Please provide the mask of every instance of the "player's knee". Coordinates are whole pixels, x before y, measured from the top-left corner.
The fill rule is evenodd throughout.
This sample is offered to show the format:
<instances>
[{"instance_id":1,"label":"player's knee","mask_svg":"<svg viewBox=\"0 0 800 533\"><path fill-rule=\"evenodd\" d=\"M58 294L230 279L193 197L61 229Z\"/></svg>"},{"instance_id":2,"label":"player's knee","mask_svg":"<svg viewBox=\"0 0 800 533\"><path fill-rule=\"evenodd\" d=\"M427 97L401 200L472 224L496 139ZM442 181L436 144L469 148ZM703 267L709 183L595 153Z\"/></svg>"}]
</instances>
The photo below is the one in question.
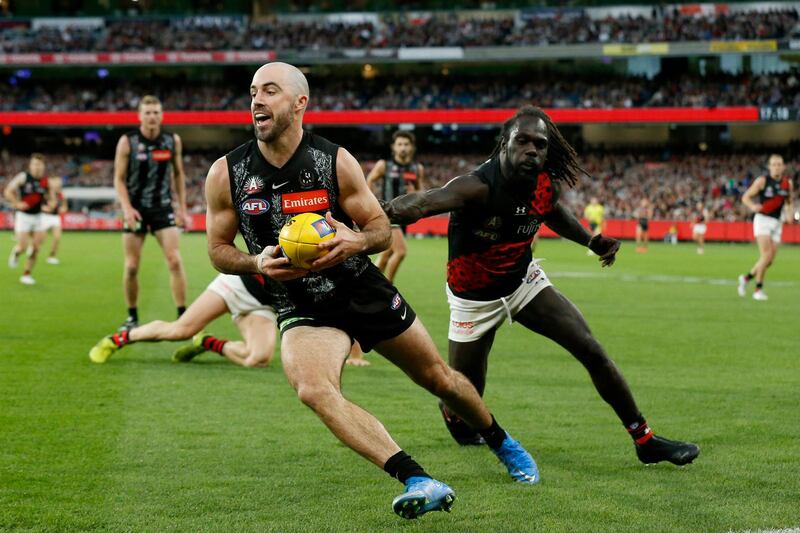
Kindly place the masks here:
<instances>
[{"instance_id":1,"label":"player's knee","mask_svg":"<svg viewBox=\"0 0 800 533\"><path fill-rule=\"evenodd\" d=\"M169 270L173 272L178 272L182 270L182 263L181 256L176 253L174 254L169 254L166 259Z\"/></svg>"},{"instance_id":2,"label":"player's knee","mask_svg":"<svg viewBox=\"0 0 800 533\"><path fill-rule=\"evenodd\" d=\"M124 267L124 273L126 277L130 278L134 278L138 275L139 265L138 260L126 260Z\"/></svg>"},{"instance_id":3,"label":"player's knee","mask_svg":"<svg viewBox=\"0 0 800 533\"><path fill-rule=\"evenodd\" d=\"M341 395L328 383L320 383L318 384L299 384L297 387L297 396L301 402L316 412L320 412L335 405L337 397Z\"/></svg>"}]
</instances>

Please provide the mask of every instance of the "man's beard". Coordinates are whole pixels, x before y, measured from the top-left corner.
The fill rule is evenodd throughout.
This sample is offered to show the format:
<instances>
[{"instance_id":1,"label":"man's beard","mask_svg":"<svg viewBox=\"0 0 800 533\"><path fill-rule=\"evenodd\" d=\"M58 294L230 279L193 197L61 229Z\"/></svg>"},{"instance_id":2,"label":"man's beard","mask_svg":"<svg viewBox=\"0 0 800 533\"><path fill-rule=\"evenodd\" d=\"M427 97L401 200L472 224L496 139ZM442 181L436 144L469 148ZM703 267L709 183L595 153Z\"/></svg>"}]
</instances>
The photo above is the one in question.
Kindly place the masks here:
<instances>
[{"instance_id":1,"label":"man's beard","mask_svg":"<svg viewBox=\"0 0 800 533\"><path fill-rule=\"evenodd\" d=\"M289 112L279 115L273 115L273 123L272 127L262 133L256 126L255 131L255 136L259 141L269 143L277 139L292 123L293 115Z\"/></svg>"}]
</instances>

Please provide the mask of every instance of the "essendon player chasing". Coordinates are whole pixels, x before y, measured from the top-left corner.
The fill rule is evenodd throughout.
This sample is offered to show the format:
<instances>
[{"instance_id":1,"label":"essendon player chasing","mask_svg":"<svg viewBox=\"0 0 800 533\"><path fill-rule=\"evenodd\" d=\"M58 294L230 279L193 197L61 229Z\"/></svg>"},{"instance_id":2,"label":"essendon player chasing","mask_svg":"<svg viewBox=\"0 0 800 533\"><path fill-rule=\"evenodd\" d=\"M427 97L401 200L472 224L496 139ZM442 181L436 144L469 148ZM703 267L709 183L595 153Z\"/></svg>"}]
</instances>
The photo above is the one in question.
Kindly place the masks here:
<instances>
[{"instance_id":1,"label":"essendon player chasing","mask_svg":"<svg viewBox=\"0 0 800 533\"><path fill-rule=\"evenodd\" d=\"M653 434L637 406L622 374L591 333L582 315L570 301L552 286L545 273L532 257L529 244L543 222L562 236L589 248L598 255L603 267L612 265L620 245L619 241L597 234L593 238L574 216L558 202L561 188L575 184L578 173L585 173L576 160L576 154L546 114L538 108L526 105L504 124L500 141L490 159L471 173L455 178L441 188L401 197L384 206L390 220L396 223L410 223L427 216L451 211L448 236L447 292L451 310L449 353L452 367L466 374L482 395L485 385L488 356L498 327L506 320L515 320L530 330L550 338L565 348L585 366L602 398L609 403L633 438L637 455L642 462L653 463L666 460L676 464L690 463L699 453L698 446L657 437ZM443 406L442 413L453 436L460 444L474 444L479 436Z\"/></svg>"},{"instance_id":2,"label":"essendon player chasing","mask_svg":"<svg viewBox=\"0 0 800 533\"><path fill-rule=\"evenodd\" d=\"M746 287L750 280L756 278L756 287L752 297L756 300L764 301L769 299L763 289L763 283L766 272L774 260L781 240L783 209L785 205L787 222L792 222L794 192L792 182L785 174L786 167L782 155L772 154L768 161L768 174L757 177L742 197L742 202L754 213L753 230L759 249L759 259L748 273L739 277L738 294L743 297L746 295ZM753 200L758 196L758 201Z\"/></svg>"},{"instance_id":3,"label":"essendon player chasing","mask_svg":"<svg viewBox=\"0 0 800 533\"><path fill-rule=\"evenodd\" d=\"M391 236L389 223L374 196L370 193L358 162L347 150L301 128L310 93L306 78L296 67L283 63L270 63L257 70L250 86L252 118L256 137L213 163L206 180L208 250L215 268L230 274L262 274L282 283L288 292L287 305L277 313L282 336L281 355L283 369L301 401L309 407L341 442L406 485L405 492L394 499L392 509L404 518L413 518L430 511L449 509L456 495L447 485L431 478L424 469L398 446L378 419L344 397L341 388L341 370L354 339L367 350L373 348L476 427L515 481L531 484L538 482L538 471L532 457L496 423L472 384L445 364L412 308L366 256L388 248ZM310 271L292 267L277 247L279 230L291 216L310 209L292 202L302 198L313 203L312 212L323 214L336 230L336 237L320 245L328 253L315 261ZM243 253L233 244L239 230L250 253Z\"/></svg>"},{"instance_id":4,"label":"essendon player chasing","mask_svg":"<svg viewBox=\"0 0 800 533\"><path fill-rule=\"evenodd\" d=\"M706 223L709 217L709 213L702 202L696 202L693 218L693 228L692 226L693 239L697 244L697 253L702 255L704 252L704 248L705 236L707 229Z\"/></svg>"},{"instance_id":5,"label":"essendon player chasing","mask_svg":"<svg viewBox=\"0 0 800 533\"><path fill-rule=\"evenodd\" d=\"M35 285L35 280L31 275L44 235L42 228L41 214L43 206L56 204L54 191L45 173L45 159L42 154L34 153L31 157L28 171L18 173L7 185L4 192L5 198L16 211L15 216L15 224L16 244L9 257L8 263L11 268L15 268L18 264L19 256L28 249L28 256L23 274L20 278L20 282L27 285Z\"/></svg>"},{"instance_id":6,"label":"essendon player chasing","mask_svg":"<svg viewBox=\"0 0 800 533\"><path fill-rule=\"evenodd\" d=\"M138 325L138 273L142 248L147 232L152 232L161 247L170 273L170 283L174 301L180 315L185 309L186 280L179 248L179 227L184 227L186 222L186 205L185 178L182 161L182 144L179 135L162 131L161 126L163 115L161 104L156 96L143 96L139 104L140 129L122 135L117 144L114 167L114 183L124 215L124 231L123 235L124 263L123 285L129 315L120 329L128 329ZM172 193L173 183L177 201L177 212L173 211Z\"/></svg>"},{"instance_id":7,"label":"essendon player chasing","mask_svg":"<svg viewBox=\"0 0 800 533\"><path fill-rule=\"evenodd\" d=\"M391 147L392 160L387 161L382 159L377 162L367 176L367 184L372 188L377 181L382 179L382 183L378 197L386 203L401 195L413 192L420 192L426 189L424 181L424 169L423 165L414 161L416 146L415 137L412 132L402 131L396 131L392 137L393 141ZM376 263L380 271L384 273L390 282L394 282L395 275L407 253L407 248L404 237L405 227L397 225L392 227L392 242L389 248L380 254Z\"/></svg>"}]
</instances>

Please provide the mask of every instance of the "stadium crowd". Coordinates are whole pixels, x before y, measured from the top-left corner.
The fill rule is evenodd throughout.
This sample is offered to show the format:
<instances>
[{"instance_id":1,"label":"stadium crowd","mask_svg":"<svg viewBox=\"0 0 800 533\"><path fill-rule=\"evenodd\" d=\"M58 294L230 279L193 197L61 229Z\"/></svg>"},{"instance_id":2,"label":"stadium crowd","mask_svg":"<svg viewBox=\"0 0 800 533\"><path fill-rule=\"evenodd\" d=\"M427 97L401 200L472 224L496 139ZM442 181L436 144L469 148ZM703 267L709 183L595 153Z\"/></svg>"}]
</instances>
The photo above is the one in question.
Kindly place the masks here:
<instances>
[{"instance_id":1,"label":"stadium crowd","mask_svg":"<svg viewBox=\"0 0 800 533\"><path fill-rule=\"evenodd\" d=\"M649 198L654 206L654 217L658 219L689 220L696 202L703 201L712 219L730 221L747 219L751 216L739 199L754 178L765 173L765 154L699 154L672 156L665 159L654 154L628 152L616 153L591 152L580 160L591 176L581 179L576 187L565 193L564 200L580 218L591 196L596 196L605 207L607 218L631 219L641 198ZM113 161L107 160L81 160L61 154L48 156L47 165L49 174L64 176L66 187L112 186ZM432 186L438 186L453 177L467 172L482 162L483 155L425 153L420 157ZM184 155L184 165L187 177L187 204L191 212L203 212L205 208L203 185L206 173L217 155L194 153ZM15 173L27 167L27 155L0 154L0 189ZM796 182L800 174L800 164L787 159L787 172ZM376 162L375 154L363 158L365 175Z\"/></svg>"},{"instance_id":2,"label":"stadium crowd","mask_svg":"<svg viewBox=\"0 0 800 533\"><path fill-rule=\"evenodd\" d=\"M592 43L628 43L785 38L789 36L798 23L798 12L793 8L768 11L747 11L707 14L684 14L679 11L654 8L651 17L623 15L597 20L580 10L568 11L556 16L513 16L497 14L480 18L460 16L452 13L435 15L385 14L376 21L355 19L351 22L320 21L316 19L259 21L241 17L109 20L99 27L42 27L35 29L18 26L0 30L0 51L8 53L80 51L216 50L386 48L430 46L502 46Z\"/></svg>"},{"instance_id":3,"label":"stadium crowd","mask_svg":"<svg viewBox=\"0 0 800 533\"><path fill-rule=\"evenodd\" d=\"M512 108L531 103L547 108L703 107L746 105L763 106L800 106L800 73L791 71L783 74L752 76L713 75L705 76L686 74L679 77L664 75L651 79L635 77L588 75L577 77L544 72L533 74L529 77L468 78L453 76L378 77L371 80L351 79L319 79L309 105L311 110L382 109ZM246 88L218 82L200 83L182 79L145 83L133 80L85 80L41 84L30 78L0 81L0 110L9 111L115 111L135 109L142 94L156 93L167 110L227 110L248 109L250 101Z\"/></svg>"}]
</instances>

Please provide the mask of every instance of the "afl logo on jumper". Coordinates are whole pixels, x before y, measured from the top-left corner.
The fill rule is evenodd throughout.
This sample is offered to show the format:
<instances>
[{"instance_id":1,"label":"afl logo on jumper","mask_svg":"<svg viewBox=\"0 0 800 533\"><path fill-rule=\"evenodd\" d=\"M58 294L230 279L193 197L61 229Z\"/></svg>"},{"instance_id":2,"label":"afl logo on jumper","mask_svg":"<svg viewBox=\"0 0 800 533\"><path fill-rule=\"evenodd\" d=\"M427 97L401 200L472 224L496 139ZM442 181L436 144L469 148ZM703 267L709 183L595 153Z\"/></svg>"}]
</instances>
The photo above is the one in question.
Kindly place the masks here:
<instances>
[{"instance_id":1,"label":"afl logo on jumper","mask_svg":"<svg viewBox=\"0 0 800 533\"><path fill-rule=\"evenodd\" d=\"M310 170L305 169L300 173L299 180L299 184L302 189L311 189L314 185L314 177Z\"/></svg>"},{"instance_id":2,"label":"afl logo on jumper","mask_svg":"<svg viewBox=\"0 0 800 533\"><path fill-rule=\"evenodd\" d=\"M246 183L244 187L244 192L247 194L254 194L263 190L264 184L263 180L256 176L252 176Z\"/></svg>"},{"instance_id":3,"label":"afl logo on jumper","mask_svg":"<svg viewBox=\"0 0 800 533\"><path fill-rule=\"evenodd\" d=\"M241 211L246 214L251 215L260 215L268 211L269 205L265 200L261 199L249 199L242 202L241 207Z\"/></svg>"},{"instance_id":4,"label":"afl logo on jumper","mask_svg":"<svg viewBox=\"0 0 800 533\"><path fill-rule=\"evenodd\" d=\"M168 161L172 158L172 154L170 150L152 150L152 158L154 161L161 162Z\"/></svg>"}]
</instances>

